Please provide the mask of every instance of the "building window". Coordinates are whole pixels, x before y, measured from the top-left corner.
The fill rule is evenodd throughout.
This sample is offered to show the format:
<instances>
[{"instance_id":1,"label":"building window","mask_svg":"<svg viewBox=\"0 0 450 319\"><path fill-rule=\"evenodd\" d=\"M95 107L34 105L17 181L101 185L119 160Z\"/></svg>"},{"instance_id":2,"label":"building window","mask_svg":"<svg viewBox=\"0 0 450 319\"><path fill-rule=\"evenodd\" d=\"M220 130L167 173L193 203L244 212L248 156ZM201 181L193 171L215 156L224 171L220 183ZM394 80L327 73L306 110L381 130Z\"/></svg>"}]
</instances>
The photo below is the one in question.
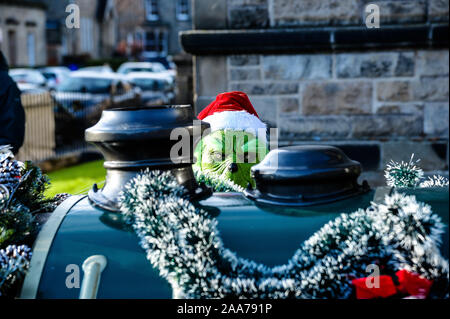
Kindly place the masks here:
<instances>
[{"instance_id":1,"label":"building window","mask_svg":"<svg viewBox=\"0 0 450 319\"><path fill-rule=\"evenodd\" d=\"M156 0L146 0L145 3L145 8L146 12L147 20L154 21L159 19L158 6L158 1Z\"/></svg>"},{"instance_id":2,"label":"building window","mask_svg":"<svg viewBox=\"0 0 450 319\"><path fill-rule=\"evenodd\" d=\"M9 46L8 50L8 54L9 62L10 66L15 66L17 63L17 41L16 32L13 30L9 30L8 33L8 46Z\"/></svg>"},{"instance_id":3,"label":"building window","mask_svg":"<svg viewBox=\"0 0 450 319\"><path fill-rule=\"evenodd\" d=\"M27 36L27 50L28 60L28 64L30 67L34 67L36 63L35 48L35 37L34 33L28 33Z\"/></svg>"},{"instance_id":4,"label":"building window","mask_svg":"<svg viewBox=\"0 0 450 319\"><path fill-rule=\"evenodd\" d=\"M143 48L144 44L145 34L145 32L141 30L136 30L134 34L134 41L138 47Z\"/></svg>"},{"instance_id":5,"label":"building window","mask_svg":"<svg viewBox=\"0 0 450 319\"><path fill-rule=\"evenodd\" d=\"M166 56L168 49L168 36L167 31L158 29L146 32L145 39L144 53L148 56Z\"/></svg>"},{"instance_id":6,"label":"building window","mask_svg":"<svg viewBox=\"0 0 450 319\"><path fill-rule=\"evenodd\" d=\"M177 19L181 21L185 21L189 19L189 0L177 0L176 5L176 13Z\"/></svg>"}]
</instances>

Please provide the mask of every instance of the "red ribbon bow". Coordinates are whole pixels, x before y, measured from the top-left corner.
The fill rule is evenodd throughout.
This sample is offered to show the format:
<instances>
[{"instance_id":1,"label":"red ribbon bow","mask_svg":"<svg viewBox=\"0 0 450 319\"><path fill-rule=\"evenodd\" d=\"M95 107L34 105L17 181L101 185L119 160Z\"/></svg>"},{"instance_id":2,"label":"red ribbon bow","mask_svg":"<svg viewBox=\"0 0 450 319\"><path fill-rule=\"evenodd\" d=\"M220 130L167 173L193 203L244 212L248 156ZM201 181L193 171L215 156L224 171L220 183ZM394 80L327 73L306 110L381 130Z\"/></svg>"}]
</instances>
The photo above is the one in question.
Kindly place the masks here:
<instances>
[{"instance_id":1,"label":"red ribbon bow","mask_svg":"<svg viewBox=\"0 0 450 319\"><path fill-rule=\"evenodd\" d=\"M399 293L420 298L425 298L428 294L433 283L434 282L422 277L418 274L404 269L396 272L399 284L396 286L390 276L385 275L360 278L352 280L352 284L356 287L356 298L360 299L385 298Z\"/></svg>"}]
</instances>

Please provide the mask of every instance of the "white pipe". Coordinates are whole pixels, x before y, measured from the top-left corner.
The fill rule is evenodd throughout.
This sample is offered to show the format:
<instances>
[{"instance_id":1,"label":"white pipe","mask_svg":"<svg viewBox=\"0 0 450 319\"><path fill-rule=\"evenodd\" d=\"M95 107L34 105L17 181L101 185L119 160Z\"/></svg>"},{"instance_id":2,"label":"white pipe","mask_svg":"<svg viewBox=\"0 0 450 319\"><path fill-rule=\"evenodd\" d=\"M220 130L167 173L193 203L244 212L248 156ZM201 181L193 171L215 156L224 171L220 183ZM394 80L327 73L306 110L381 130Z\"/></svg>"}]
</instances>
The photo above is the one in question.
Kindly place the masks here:
<instances>
[{"instance_id":1,"label":"white pipe","mask_svg":"<svg viewBox=\"0 0 450 319\"><path fill-rule=\"evenodd\" d=\"M107 260L105 256L101 255L93 255L86 259L83 264L82 267L84 274L83 280L81 286L80 292L79 299L96 299L102 271L104 270L107 264Z\"/></svg>"}]
</instances>

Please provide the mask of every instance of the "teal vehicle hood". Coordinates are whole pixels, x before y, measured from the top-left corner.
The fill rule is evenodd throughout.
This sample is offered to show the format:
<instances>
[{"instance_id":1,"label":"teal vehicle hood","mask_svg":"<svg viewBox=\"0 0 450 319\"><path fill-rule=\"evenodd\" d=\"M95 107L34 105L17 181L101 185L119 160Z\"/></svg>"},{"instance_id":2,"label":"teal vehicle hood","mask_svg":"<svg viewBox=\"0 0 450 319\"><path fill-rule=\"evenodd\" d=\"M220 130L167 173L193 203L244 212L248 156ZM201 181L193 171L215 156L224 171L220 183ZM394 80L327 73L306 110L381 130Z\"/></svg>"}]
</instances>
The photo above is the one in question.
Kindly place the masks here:
<instances>
[{"instance_id":1,"label":"teal vehicle hood","mask_svg":"<svg viewBox=\"0 0 450 319\"><path fill-rule=\"evenodd\" d=\"M108 264L101 274L97 298L172 298L172 290L168 282L160 277L157 269L153 268L133 231L123 220L121 214L108 211L92 206L88 198L80 196L70 198L60 205L46 225L56 224L56 228L44 227L36 241L30 271L26 278L22 292L22 298L79 298L80 288L75 287L69 288L67 284L68 276L72 274L68 269L73 269L74 265L80 269L80 277L83 278L82 264L89 257L95 255L104 255ZM256 204L240 193L217 193L205 200L196 203L216 216L220 233L225 246L240 256L271 266L283 264L290 258L302 243L329 221L335 219L340 213L349 213L361 208L367 208L372 201L380 201L391 190L385 186L357 196L327 204L298 208L289 208L278 206ZM448 259L449 253L448 226L449 216L448 205L449 197L448 188L428 188L426 189L397 189L397 191L415 195L417 199L431 205L433 211L440 216L445 226L445 233L442 237L441 253ZM47 247L42 243L46 239Z\"/></svg>"}]
</instances>

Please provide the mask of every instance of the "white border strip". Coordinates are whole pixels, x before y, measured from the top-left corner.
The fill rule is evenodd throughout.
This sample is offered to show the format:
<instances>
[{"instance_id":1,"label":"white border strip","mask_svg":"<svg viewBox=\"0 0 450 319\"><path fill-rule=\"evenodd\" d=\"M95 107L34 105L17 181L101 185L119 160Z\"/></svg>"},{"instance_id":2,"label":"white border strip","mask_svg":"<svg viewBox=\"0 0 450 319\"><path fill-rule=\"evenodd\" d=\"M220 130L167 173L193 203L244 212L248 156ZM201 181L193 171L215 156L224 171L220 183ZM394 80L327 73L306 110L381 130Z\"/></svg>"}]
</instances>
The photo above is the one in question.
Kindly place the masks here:
<instances>
[{"instance_id":1,"label":"white border strip","mask_svg":"<svg viewBox=\"0 0 450 319\"><path fill-rule=\"evenodd\" d=\"M47 222L43 226L37 237L33 247L29 271L26 276L21 290L20 299L35 299L36 297L41 277L47 258L48 253L58 229L66 215L73 206L86 197L85 195L80 195L78 196L71 196L57 207Z\"/></svg>"}]
</instances>

